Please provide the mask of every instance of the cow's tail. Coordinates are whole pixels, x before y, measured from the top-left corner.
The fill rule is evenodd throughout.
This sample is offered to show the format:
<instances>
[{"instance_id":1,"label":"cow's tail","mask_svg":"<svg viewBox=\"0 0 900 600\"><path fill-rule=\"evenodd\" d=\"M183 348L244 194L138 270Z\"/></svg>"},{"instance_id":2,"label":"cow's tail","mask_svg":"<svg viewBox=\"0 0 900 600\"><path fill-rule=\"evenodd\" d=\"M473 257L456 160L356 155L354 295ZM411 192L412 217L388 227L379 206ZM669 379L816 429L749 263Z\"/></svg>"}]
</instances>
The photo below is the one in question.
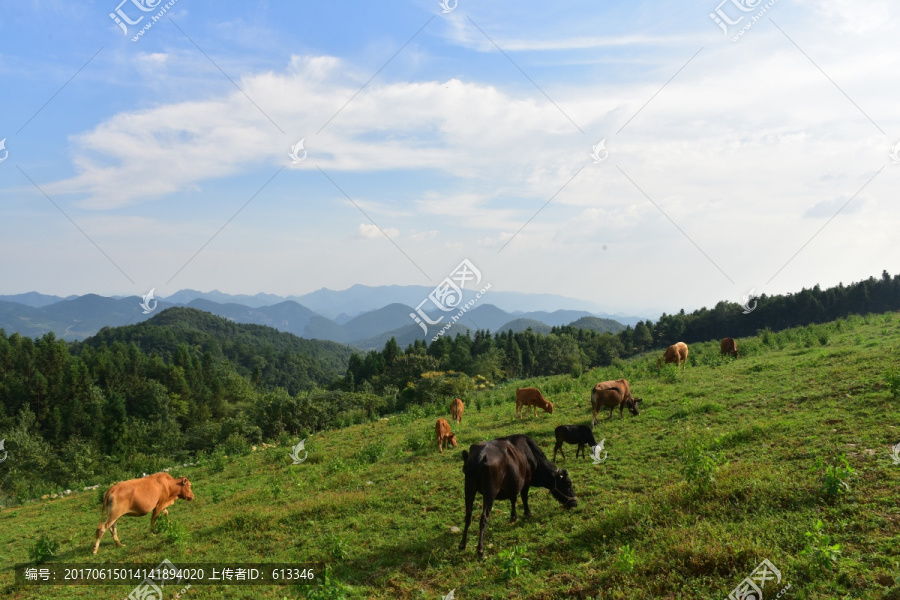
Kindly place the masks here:
<instances>
[{"instance_id":1,"label":"cow's tail","mask_svg":"<svg viewBox=\"0 0 900 600\"><path fill-rule=\"evenodd\" d=\"M468 451L464 450L463 450L461 454L463 463L463 472L465 473L466 464L467 464L469 455Z\"/></svg>"},{"instance_id":2,"label":"cow's tail","mask_svg":"<svg viewBox=\"0 0 900 600\"><path fill-rule=\"evenodd\" d=\"M111 498L111 488L106 491L103 497L100 510L101 514L101 518L109 513L111 506L112 501Z\"/></svg>"}]
</instances>

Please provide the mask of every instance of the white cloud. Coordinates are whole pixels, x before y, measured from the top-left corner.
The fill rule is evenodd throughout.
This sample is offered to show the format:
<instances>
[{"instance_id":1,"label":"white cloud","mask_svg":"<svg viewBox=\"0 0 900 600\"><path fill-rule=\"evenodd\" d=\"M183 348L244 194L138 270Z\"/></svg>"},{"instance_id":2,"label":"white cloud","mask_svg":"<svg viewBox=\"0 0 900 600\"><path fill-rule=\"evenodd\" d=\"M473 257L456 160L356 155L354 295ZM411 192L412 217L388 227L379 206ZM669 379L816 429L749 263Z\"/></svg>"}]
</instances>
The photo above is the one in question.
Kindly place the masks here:
<instances>
[{"instance_id":1,"label":"white cloud","mask_svg":"<svg viewBox=\"0 0 900 600\"><path fill-rule=\"evenodd\" d=\"M358 237L368 239L382 239L386 235L392 239L399 237L399 230L395 228L390 228L380 229L377 225L363 223L359 225L357 232Z\"/></svg>"}]
</instances>

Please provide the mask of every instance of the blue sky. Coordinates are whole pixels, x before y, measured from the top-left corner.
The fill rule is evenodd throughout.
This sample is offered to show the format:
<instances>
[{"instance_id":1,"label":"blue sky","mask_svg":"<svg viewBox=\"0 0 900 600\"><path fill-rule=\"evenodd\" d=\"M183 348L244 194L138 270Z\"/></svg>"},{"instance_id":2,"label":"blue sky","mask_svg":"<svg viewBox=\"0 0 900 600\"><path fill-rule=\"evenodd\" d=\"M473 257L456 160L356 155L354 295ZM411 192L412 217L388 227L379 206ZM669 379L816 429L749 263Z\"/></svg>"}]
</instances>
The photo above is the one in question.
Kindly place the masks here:
<instances>
[{"instance_id":1,"label":"blue sky","mask_svg":"<svg viewBox=\"0 0 900 600\"><path fill-rule=\"evenodd\" d=\"M353 285L436 285L465 257L477 265L494 289L558 294L592 301L607 310L649 314L742 299L749 291L779 293L900 271L897 248L899 163L889 155L899 141L900 7L886 0L674 2L472 2L461 0L446 14L436 0L407 2L240 2L179 0L135 42L131 39L166 1L86 2L30 1L0 5L0 137L9 153L0 165L0 295L31 291L58 294L169 294L183 288L286 295ZM126 36L108 15L118 9L134 22ZM726 36L709 15L717 10L735 23ZM292 165L291 147L303 138L307 158ZM602 139L608 152L597 164L589 154Z\"/></svg>"}]
</instances>

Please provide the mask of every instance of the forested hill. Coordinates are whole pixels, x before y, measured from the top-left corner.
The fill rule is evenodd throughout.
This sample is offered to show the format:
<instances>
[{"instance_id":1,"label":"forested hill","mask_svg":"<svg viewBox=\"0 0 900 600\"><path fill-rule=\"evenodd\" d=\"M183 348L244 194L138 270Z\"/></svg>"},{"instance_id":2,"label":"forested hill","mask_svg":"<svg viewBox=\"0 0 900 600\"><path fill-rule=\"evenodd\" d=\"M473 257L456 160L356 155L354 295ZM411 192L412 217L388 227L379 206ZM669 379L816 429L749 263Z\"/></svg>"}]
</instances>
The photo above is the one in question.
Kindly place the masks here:
<instances>
[{"instance_id":1,"label":"forested hill","mask_svg":"<svg viewBox=\"0 0 900 600\"><path fill-rule=\"evenodd\" d=\"M254 383L264 388L283 387L291 394L318 385L325 385L345 372L352 352L352 347L332 342L304 339L266 326L234 323L206 312L187 307L172 307L146 321L133 325L114 328L105 327L94 336L72 345L72 354L79 355L86 346L96 349L103 345L110 347L115 343L134 344L145 354L157 354L167 363L171 363L184 348L202 355L209 353L214 360L227 359L237 372L252 379Z\"/></svg>"}]
</instances>

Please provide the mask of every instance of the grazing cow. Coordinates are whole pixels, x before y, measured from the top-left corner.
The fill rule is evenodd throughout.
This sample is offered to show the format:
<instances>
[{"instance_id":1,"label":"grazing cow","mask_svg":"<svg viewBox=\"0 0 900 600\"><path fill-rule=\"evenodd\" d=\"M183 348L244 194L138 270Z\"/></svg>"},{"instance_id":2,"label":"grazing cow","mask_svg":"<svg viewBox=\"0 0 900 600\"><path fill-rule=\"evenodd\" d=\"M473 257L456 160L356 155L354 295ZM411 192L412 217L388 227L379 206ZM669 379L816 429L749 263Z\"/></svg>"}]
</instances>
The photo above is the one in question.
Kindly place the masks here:
<instances>
[{"instance_id":1,"label":"grazing cow","mask_svg":"<svg viewBox=\"0 0 900 600\"><path fill-rule=\"evenodd\" d=\"M516 390L516 418L521 418L527 414L527 407L531 406L533 409L533 416L536 416L536 411L538 406L548 413L553 414L553 404L546 399L537 388L521 388Z\"/></svg>"},{"instance_id":2,"label":"grazing cow","mask_svg":"<svg viewBox=\"0 0 900 600\"><path fill-rule=\"evenodd\" d=\"M720 343L721 355L731 354L735 359L738 358L738 351L736 341L732 338L723 338Z\"/></svg>"},{"instance_id":3,"label":"grazing cow","mask_svg":"<svg viewBox=\"0 0 900 600\"><path fill-rule=\"evenodd\" d=\"M576 459L580 451L586 459L585 446L596 447L596 441L592 433L591 428L585 425L560 425L555 430L556 444L554 448L554 453L553 460L555 463L557 451L561 453L563 458L565 458L563 447L563 443L577 444Z\"/></svg>"},{"instance_id":4,"label":"grazing cow","mask_svg":"<svg viewBox=\"0 0 900 600\"><path fill-rule=\"evenodd\" d=\"M111 529L114 541L119 546L125 546L120 541L117 534L117 520L122 516L144 516L152 511L151 524L151 531L160 513L168 514L167 508L180 498L190 501L195 498L191 488L191 483L186 477L176 478L165 472L160 472L146 477L119 482L110 487L104 495L101 507L101 521L96 532L96 538L92 553L96 555L102 537L107 530ZM103 515L107 515L104 522Z\"/></svg>"},{"instance_id":5,"label":"grazing cow","mask_svg":"<svg viewBox=\"0 0 900 600\"><path fill-rule=\"evenodd\" d=\"M495 500L511 500L511 522L517 519L516 506L517 496L521 494L526 518L531 514L528 502L529 487L545 487L567 509L577 507L577 501L567 471L559 469L548 460L534 440L524 435L519 434L471 445L469 450L462 453L465 482L465 526L459 550L465 550L476 493L481 493L483 497L483 509L481 517L477 551L479 558L484 556L484 531Z\"/></svg>"},{"instance_id":6,"label":"grazing cow","mask_svg":"<svg viewBox=\"0 0 900 600\"><path fill-rule=\"evenodd\" d=\"M462 400L457 398L451 402L450 407L451 418L458 424L460 424L464 410L464 404Z\"/></svg>"},{"instance_id":7,"label":"grazing cow","mask_svg":"<svg viewBox=\"0 0 900 600\"><path fill-rule=\"evenodd\" d=\"M444 418L440 418L436 421L435 428L440 451L442 454L444 442L447 442L449 449L449 444L452 444L454 448L457 447L457 443L456 436L451 431L449 423Z\"/></svg>"},{"instance_id":8,"label":"grazing cow","mask_svg":"<svg viewBox=\"0 0 900 600\"><path fill-rule=\"evenodd\" d=\"M669 346L665 352L663 357L658 359L657 366L660 369L662 360L665 360L665 364L674 363L680 367L686 368L686 364L688 356L688 347L684 342L679 342L670 346Z\"/></svg>"},{"instance_id":9,"label":"grazing cow","mask_svg":"<svg viewBox=\"0 0 900 600\"><path fill-rule=\"evenodd\" d=\"M608 418L612 418L613 411L617 406L620 410L620 419L623 418L623 409L627 407L632 414L636 417L639 413L637 405L643 399L631 397L627 399L621 390L616 388L604 389L599 389L595 386L591 392L592 416L592 428L596 426L598 412L603 409L609 409L609 414Z\"/></svg>"}]
</instances>

